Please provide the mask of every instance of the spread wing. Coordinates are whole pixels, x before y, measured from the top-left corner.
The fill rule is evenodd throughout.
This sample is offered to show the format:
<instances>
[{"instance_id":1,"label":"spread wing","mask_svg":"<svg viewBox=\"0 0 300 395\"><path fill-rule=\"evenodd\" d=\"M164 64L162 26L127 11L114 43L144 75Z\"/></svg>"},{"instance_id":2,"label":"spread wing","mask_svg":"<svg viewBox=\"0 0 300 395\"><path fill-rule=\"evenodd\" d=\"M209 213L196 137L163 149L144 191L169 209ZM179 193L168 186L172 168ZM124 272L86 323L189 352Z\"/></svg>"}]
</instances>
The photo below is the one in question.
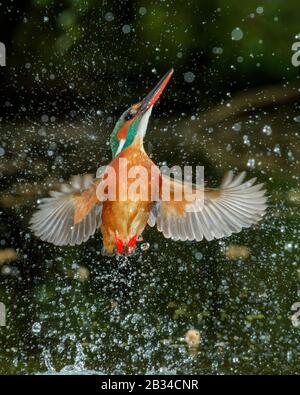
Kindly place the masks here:
<instances>
[{"instance_id":1,"label":"spread wing","mask_svg":"<svg viewBox=\"0 0 300 395\"><path fill-rule=\"evenodd\" d=\"M102 206L96 195L96 188L101 180L94 179L92 175L87 174L82 176L75 176L70 180L70 184L62 184L59 191L50 191L50 197L41 199L37 210L33 215L30 222L30 227L34 234L43 240L60 246L80 244L88 239L95 232L101 221L101 214Z\"/></svg>"},{"instance_id":2,"label":"spread wing","mask_svg":"<svg viewBox=\"0 0 300 395\"><path fill-rule=\"evenodd\" d=\"M192 202L188 201L162 201L154 203L147 223L151 226L157 225L157 229L162 232L166 238L172 238L175 240L195 240L200 241L204 238L209 241L213 239L217 239L228 236L234 233L240 232L243 228L247 228L256 223L261 219L264 214L267 207L266 200L267 202L266 191L263 187L263 184L255 184L256 178L244 182L246 173L244 171L235 177L231 170L224 178L222 183L219 189L211 189L205 188L199 191L198 197ZM162 176L172 189L184 188L184 184L169 178ZM195 185L193 189L198 189Z\"/></svg>"}]
</instances>

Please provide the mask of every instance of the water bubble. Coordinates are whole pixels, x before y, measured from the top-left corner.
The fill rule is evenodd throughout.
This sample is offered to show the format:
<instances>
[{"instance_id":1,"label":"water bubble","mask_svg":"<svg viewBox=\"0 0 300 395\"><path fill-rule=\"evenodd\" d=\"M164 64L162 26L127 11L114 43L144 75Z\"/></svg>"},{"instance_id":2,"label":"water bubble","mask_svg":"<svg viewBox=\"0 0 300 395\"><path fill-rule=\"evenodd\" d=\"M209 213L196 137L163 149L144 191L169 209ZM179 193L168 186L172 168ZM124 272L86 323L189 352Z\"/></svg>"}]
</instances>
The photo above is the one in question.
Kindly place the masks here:
<instances>
[{"instance_id":1,"label":"water bubble","mask_svg":"<svg viewBox=\"0 0 300 395\"><path fill-rule=\"evenodd\" d=\"M214 47L212 50L213 53L217 55L221 55L223 52L223 48L219 47Z\"/></svg>"},{"instance_id":2,"label":"water bubble","mask_svg":"<svg viewBox=\"0 0 300 395\"><path fill-rule=\"evenodd\" d=\"M196 260L201 260L203 258L203 254L200 252L196 252L195 255Z\"/></svg>"},{"instance_id":3,"label":"water bubble","mask_svg":"<svg viewBox=\"0 0 300 395\"><path fill-rule=\"evenodd\" d=\"M235 123L232 127L233 130L236 131L240 131L241 129L241 123L239 122L237 123Z\"/></svg>"},{"instance_id":4,"label":"water bubble","mask_svg":"<svg viewBox=\"0 0 300 395\"><path fill-rule=\"evenodd\" d=\"M264 8L260 6L256 8L256 13L259 14L263 14L264 10Z\"/></svg>"},{"instance_id":5,"label":"water bubble","mask_svg":"<svg viewBox=\"0 0 300 395\"><path fill-rule=\"evenodd\" d=\"M150 248L150 244L147 242L143 243L142 243L140 247L141 251L146 251Z\"/></svg>"},{"instance_id":6,"label":"water bubble","mask_svg":"<svg viewBox=\"0 0 300 395\"><path fill-rule=\"evenodd\" d=\"M292 161L296 159L295 158L292 151L290 149L287 154L288 158L288 160Z\"/></svg>"},{"instance_id":7,"label":"water bubble","mask_svg":"<svg viewBox=\"0 0 300 395\"><path fill-rule=\"evenodd\" d=\"M234 29L233 29L231 33L231 36L232 40L237 41L238 41L242 39L244 34L242 30L238 27Z\"/></svg>"},{"instance_id":8,"label":"water bubble","mask_svg":"<svg viewBox=\"0 0 300 395\"><path fill-rule=\"evenodd\" d=\"M289 242L287 242L286 244L285 242L284 248L286 251L291 252L293 251L293 243Z\"/></svg>"},{"instance_id":9,"label":"water bubble","mask_svg":"<svg viewBox=\"0 0 300 395\"><path fill-rule=\"evenodd\" d=\"M287 353L287 362L291 362L293 358L293 353L290 349Z\"/></svg>"},{"instance_id":10,"label":"water bubble","mask_svg":"<svg viewBox=\"0 0 300 395\"><path fill-rule=\"evenodd\" d=\"M300 123L300 115L299 115L295 117L292 119L296 122Z\"/></svg>"},{"instance_id":11,"label":"water bubble","mask_svg":"<svg viewBox=\"0 0 300 395\"><path fill-rule=\"evenodd\" d=\"M1 268L1 274L5 276L9 276L11 273L11 268L7 265L3 265Z\"/></svg>"},{"instance_id":12,"label":"water bubble","mask_svg":"<svg viewBox=\"0 0 300 395\"><path fill-rule=\"evenodd\" d=\"M41 330L41 323L39 322L35 322L32 326L32 333L37 334L39 334Z\"/></svg>"},{"instance_id":13,"label":"water bubble","mask_svg":"<svg viewBox=\"0 0 300 395\"><path fill-rule=\"evenodd\" d=\"M38 130L38 134L41 136L46 136L47 132L46 134L46 129L43 127Z\"/></svg>"},{"instance_id":14,"label":"water bubble","mask_svg":"<svg viewBox=\"0 0 300 395\"><path fill-rule=\"evenodd\" d=\"M113 21L114 20L114 16L112 12L107 12L105 15L105 20L109 22Z\"/></svg>"},{"instance_id":15,"label":"water bubble","mask_svg":"<svg viewBox=\"0 0 300 395\"><path fill-rule=\"evenodd\" d=\"M255 159L252 158L248 160L247 163L247 167L252 168L256 167L255 166Z\"/></svg>"},{"instance_id":16,"label":"water bubble","mask_svg":"<svg viewBox=\"0 0 300 395\"><path fill-rule=\"evenodd\" d=\"M238 56L237 58L237 62L240 63L241 63L245 60L244 59L242 56Z\"/></svg>"},{"instance_id":17,"label":"water bubble","mask_svg":"<svg viewBox=\"0 0 300 395\"><path fill-rule=\"evenodd\" d=\"M46 123L46 121L47 123L49 119L48 115L45 114L41 116L41 121Z\"/></svg>"},{"instance_id":18,"label":"water bubble","mask_svg":"<svg viewBox=\"0 0 300 395\"><path fill-rule=\"evenodd\" d=\"M244 135L243 137L243 141L245 145L250 146L250 140L248 136L249 135Z\"/></svg>"},{"instance_id":19,"label":"water bubble","mask_svg":"<svg viewBox=\"0 0 300 395\"><path fill-rule=\"evenodd\" d=\"M184 73L184 78L185 82L186 82L190 83L194 81L195 77L195 74L193 72L189 71Z\"/></svg>"},{"instance_id":20,"label":"water bubble","mask_svg":"<svg viewBox=\"0 0 300 395\"><path fill-rule=\"evenodd\" d=\"M270 136L272 133L272 129L270 125L265 125L262 130L262 132L268 136Z\"/></svg>"},{"instance_id":21,"label":"water bubble","mask_svg":"<svg viewBox=\"0 0 300 395\"><path fill-rule=\"evenodd\" d=\"M85 357L84 350L81 344L79 343L77 343L76 346L76 350L75 365L75 369L81 371L85 369Z\"/></svg>"},{"instance_id":22,"label":"water bubble","mask_svg":"<svg viewBox=\"0 0 300 395\"><path fill-rule=\"evenodd\" d=\"M144 15L148 12L147 11L145 7L140 7L139 9L139 13L140 15Z\"/></svg>"},{"instance_id":23,"label":"water bubble","mask_svg":"<svg viewBox=\"0 0 300 395\"><path fill-rule=\"evenodd\" d=\"M274 153L275 153L279 155L281 154L281 152L280 145L278 144L276 144L274 148Z\"/></svg>"},{"instance_id":24,"label":"water bubble","mask_svg":"<svg viewBox=\"0 0 300 395\"><path fill-rule=\"evenodd\" d=\"M52 358L50 353L49 350L45 349L44 349L41 354L41 357L44 363L47 368L49 373L51 372L55 372L55 369L52 362Z\"/></svg>"},{"instance_id":25,"label":"water bubble","mask_svg":"<svg viewBox=\"0 0 300 395\"><path fill-rule=\"evenodd\" d=\"M125 34L126 34L130 33L131 29L130 25L125 24L122 28L122 32Z\"/></svg>"}]
</instances>

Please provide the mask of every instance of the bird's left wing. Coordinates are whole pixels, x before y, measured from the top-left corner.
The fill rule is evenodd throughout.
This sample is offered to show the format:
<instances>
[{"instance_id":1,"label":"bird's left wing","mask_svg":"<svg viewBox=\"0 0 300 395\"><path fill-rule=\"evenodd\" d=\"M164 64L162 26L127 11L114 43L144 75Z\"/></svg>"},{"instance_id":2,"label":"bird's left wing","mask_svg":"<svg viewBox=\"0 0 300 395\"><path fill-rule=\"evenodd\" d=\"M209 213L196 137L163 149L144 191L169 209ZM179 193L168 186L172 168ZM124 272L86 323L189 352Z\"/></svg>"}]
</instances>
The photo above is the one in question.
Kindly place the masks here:
<instances>
[{"instance_id":1,"label":"bird's left wing","mask_svg":"<svg viewBox=\"0 0 300 395\"><path fill-rule=\"evenodd\" d=\"M256 178L244 182L246 173L244 172L234 177L233 172L230 171L224 178L222 183L219 189L211 189L207 188L199 189L194 201L187 200L177 201L173 200L174 192L180 188L184 189L184 184L166 176L162 176L163 182L170 185L171 193L171 197L170 201L161 201L154 203L149 216L148 224L151 226L157 225L157 229L162 232L166 238L172 238L175 240L195 240L199 241L203 239L209 240L222 238L238 232L258 222L264 214L267 207L265 191L262 184L255 185ZM197 190L197 186L193 186L194 192Z\"/></svg>"}]
</instances>

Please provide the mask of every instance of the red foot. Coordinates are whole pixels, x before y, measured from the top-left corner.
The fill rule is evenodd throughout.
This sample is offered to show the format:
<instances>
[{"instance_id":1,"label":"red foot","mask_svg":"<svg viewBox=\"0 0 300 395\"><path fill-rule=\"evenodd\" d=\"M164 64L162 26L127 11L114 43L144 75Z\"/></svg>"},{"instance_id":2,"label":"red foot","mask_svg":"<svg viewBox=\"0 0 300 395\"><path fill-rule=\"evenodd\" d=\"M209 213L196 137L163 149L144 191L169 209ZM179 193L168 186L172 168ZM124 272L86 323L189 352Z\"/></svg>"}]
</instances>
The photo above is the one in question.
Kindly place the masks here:
<instances>
[{"instance_id":1,"label":"red foot","mask_svg":"<svg viewBox=\"0 0 300 395\"><path fill-rule=\"evenodd\" d=\"M135 248L137 240L137 235L135 235L129 240L128 244L128 248L133 249Z\"/></svg>"},{"instance_id":2,"label":"red foot","mask_svg":"<svg viewBox=\"0 0 300 395\"><path fill-rule=\"evenodd\" d=\"M115 241L118 253L119 254L121 255L123 252L123 244L122 240L120 240L116 235L115 237Z\"/></svg>"}]
</instances>

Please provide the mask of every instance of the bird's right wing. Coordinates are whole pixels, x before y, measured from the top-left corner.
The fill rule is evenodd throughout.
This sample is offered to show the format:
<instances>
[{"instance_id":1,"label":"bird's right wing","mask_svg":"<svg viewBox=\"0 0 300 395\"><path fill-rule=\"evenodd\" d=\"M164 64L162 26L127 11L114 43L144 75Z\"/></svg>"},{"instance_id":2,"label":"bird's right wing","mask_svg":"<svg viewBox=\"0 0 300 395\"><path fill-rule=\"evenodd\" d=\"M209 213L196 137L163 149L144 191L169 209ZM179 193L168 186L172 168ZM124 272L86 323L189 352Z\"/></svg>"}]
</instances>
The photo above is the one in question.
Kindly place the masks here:
<instances>
[{"instance_id":1,"label":"bird's right wing","mask_svg":"<svg viewBox=\"0 0 300 395\"><path fill-rule=\"evenodd\" d=\"M34 234L43 240L59 246L80 244L86 241L90 236L94 234L101 222L102 205L96 195L96 189L101 181L100 179L95 179L90 173L82 176L76 176L72 177L69 184L62 184L59 191L50 191L50 197L41 199L37 210L33 215L30 222L30 227Z\"/></svg>"},{"instance_id":2,"label":"bird's right wing","mask_svg":"<svg viewBox=\"0 0 300 395\"><path fill-rule=\"evenodd\" d=\"M149 216L148 224L151 226L157 225L157 229L162 232L166 238L172 238L175 240L195 240L199 241L203 239L209 240L222 238L238 232L258 222L264 214L267 206L266 201L267 201L266 192L263 188L263 184L254 185L256 178L243 182L246 174L244 171L235 177L231 171L224 177L222 184L219 189L213 189L205 188L199 190L198 197L193 202L181 201L161 201L154 203ZM171 191L182 188L184 188L184 184L168 177L162 176L166 183L170 183ZM193 187L197 190L197 185Z\"/></svg>"}]
</instances>

